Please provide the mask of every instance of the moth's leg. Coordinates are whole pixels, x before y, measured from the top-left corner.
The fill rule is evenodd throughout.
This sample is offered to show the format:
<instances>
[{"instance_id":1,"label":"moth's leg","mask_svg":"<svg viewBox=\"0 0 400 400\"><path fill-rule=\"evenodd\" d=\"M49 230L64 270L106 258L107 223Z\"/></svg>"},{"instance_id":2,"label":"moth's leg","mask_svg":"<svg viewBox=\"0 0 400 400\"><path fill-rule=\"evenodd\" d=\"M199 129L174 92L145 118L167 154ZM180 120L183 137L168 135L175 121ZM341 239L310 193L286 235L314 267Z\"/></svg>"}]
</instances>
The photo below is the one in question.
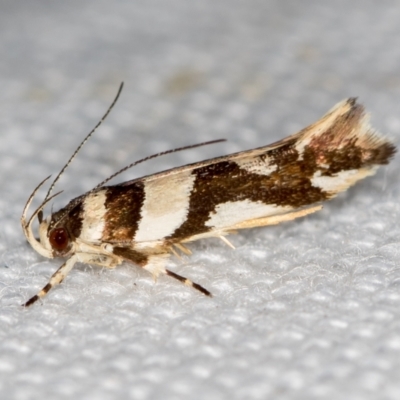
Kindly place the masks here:
<instances>
[{"instance_id":1,"label":"moth's leg","mask_svg":"<svg viewBox=\"0 0 400 400\"><path fill-rule=\"evenodd\" d=\"M165 271L166 275L170 276L178 280L188 286L192 287L196 289L205 295L212 297L212 294L206 289L200 285L191 281L191 280L175 273L167 269Z\"/></svg>"},{"instance_id":2,"label":"moth's leg","mask_svg":"<svg viewBox=\"0 0 400 400\"><path fill-rule=\"evenodd\" d=\"M179 243L174 243L174 246L178 248L180 250L185 254L187 255L191 255L192 254L191 250L186 247L181 243L177 242Z\"/></svg>"},{"instance_id":3,"label":"moth's leg","mask_svg":"<svg viewBox=\"0 0 400 400\"><path fill-rule=\"evenodd\" d=\"M231 248L235 250L236 249L235 247L226 237L221 235L221 236L218 237L227 245Z\"/></svg>"},{"instance_id":4,"label":"moth's leg","mask_svg":"<svg viewBox=\"0 0 400 400\"><path fill-rule=\"evenodd\" d=\"M135 263L152 274L155 281L159 275L164 274L173 277L188 286L190 286L198 290L202 293L208 296L212 296L210 292L198 284L193 282L186 278L166 269L166 266L170 253L164 251L172 250L167 248L162 249L158 249L158 253L155 254L155 249L147 249L147 252L142 249L142 251L135 250L131 248L115 247L114 246L113 253L126 260ZM152 255L150 251L154 252Z\"/></svg>"},{"instance_id":5,"label":"moth's leg","mask_svg":"<svg viewBox=\"0 0 400 400\"><path fill-rule=\"evenodd\" d=\"M27 307L31 305L41 298L42 298L55 286L61 283L72 269L77 261L77 257L78 256L74 255L68 259L51 277L49 281L43 288L40 292L31 298L22 306Z\"/></svg>"},{"instance_id":6,"label":"moth's leg","mask_svg":"<svg viewBox=\"0 0 400 400\"><path fill-rule=\"evenodd\" d=\"M196 283L165 268L166 263L169 256L167 252L166 254L160 254L149 256L146 261L142 266L143 268L151 273L155 279L161 274L164 274L172 277L178 280L188 286L192 287L196 289L205 295L212 296L212 294L206 289L200 285Z\"/></svg>"},{"instance_id":7,"label":"moth's leg","mask_svg":"<svg viewBox=\"0 0 400 400\"><path fill-rule=\"evenodd\" d=\"M61 283L72 269L76 262L80 262L88 264L93 264L105 267L112 268L121 263L121 259L115 256L110 255L83 253L76 253L65 262L52 276L49 281L38 294L34 296L26 302L23 306L27 307L31 305L41 298L42 298L55 286Z\"/></svg>"}]
</instances>

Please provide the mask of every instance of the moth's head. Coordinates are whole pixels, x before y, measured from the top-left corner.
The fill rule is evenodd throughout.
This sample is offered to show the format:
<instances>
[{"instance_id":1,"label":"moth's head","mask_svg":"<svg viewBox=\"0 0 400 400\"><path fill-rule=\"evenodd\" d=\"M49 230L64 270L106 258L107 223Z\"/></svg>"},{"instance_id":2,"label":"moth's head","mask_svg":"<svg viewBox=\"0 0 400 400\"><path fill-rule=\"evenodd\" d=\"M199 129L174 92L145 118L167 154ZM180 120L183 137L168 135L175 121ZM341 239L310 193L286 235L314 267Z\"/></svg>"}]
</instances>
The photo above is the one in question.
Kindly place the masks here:
<instances>
[{"instance_id":1,"label":"moth's head","mask_svg":"<svg viewBox=\"0 0 400 400\"><path fill-rule=\"evenodd\" d=\"M51 220L51 216L43 220L41 216L44 206L59 193L48 198L37 208L29 219L27 219L27 212L36 193L48 178L40 183L30 196L24 208L21 218L21 222L22 228L27 240L34 249L40 254L45 257L50 258L67 255L72 250L72 244L67 229L62 225L62 221L58 221L55 223ZM39 240L34 236L32 225L37 216L39 220Z\"/></svg>"},{"instance_id":2,"label":"moth's head","mask_svg":"<svg viewBox=\"0 0 400 400\"><path fill-rule=\"evenodd\" d=\"M67 256L71 251L73 246L72 244L73 242L71 238L67 228L63 225L63 221L54 224L53 216L49 216L48 218L42 221L39 226L39 235L40 243L46 250L51 252L53 257L58 257Z\"/></svg>"},{"instance_id":3,"label":"moth's head","mask_svg":"<svg viewBox=\"0 0 400 400\"><path fill-rule=\"evenodd\" d=\"M54 257L59 257L66 256L73 251L73 239L70 234L65 224L66 220L65 217L57 222L54 218L54 214L45 221L42 221L40 225L39 230L40 241L47 249L51 250ZM43 225L43 233L40 231Z\"/></svg>"}]
</instances>

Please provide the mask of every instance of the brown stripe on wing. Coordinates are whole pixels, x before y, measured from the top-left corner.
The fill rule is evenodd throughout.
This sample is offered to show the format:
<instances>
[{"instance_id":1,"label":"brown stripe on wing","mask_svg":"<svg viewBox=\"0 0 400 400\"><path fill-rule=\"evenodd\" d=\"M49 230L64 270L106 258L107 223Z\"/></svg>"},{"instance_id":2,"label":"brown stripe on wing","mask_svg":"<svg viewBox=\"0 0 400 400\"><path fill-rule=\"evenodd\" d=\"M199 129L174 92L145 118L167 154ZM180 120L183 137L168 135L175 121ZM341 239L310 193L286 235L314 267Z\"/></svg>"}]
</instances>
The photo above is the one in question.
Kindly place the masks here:
<instances>
[{"instance_id":1,"label":"brown stripe on wing","mask_svg":"<svg viewBox=\"0 0 400 400\"><path fill-rule=\"evenodd\" d=\"M225 161L196 169L192 173L196 175L196 180L191 194L189 212L186 220L168 239L178 240L208 231L213 228L204 225L219 204L244 200L249 200L255 202L262 202L269 205L288 206L296 208L325 200L329 197L322 189L313 186L310 179L315 171L315 163L310 163L304 160L298 160L298 155L293 149L281 149L282 158L277 154L279 149L275 149L273 155L277 161L278 169L268 176L251 173L240 167L234 162Z\"/></svg>"},{"instance_id":2,"label":"brown stripe on wing","mask_svg":"<svg viewBox=\"0 0 400 400\"><path fill-rule=\"evenodd\" d=\"M139 222L141 218L141 210L144 200L144 184L140 181L135 181L128 185L121 185L111 186L107 188L105 207L107 211L105 215L105 225L102 238L104 241L117 242L126 242L132 240L138 227Z\"/></svg>"},{"instance_id":3,"label":"brown stripe on wing","mask_svg":"<svg viewBox=\"0 0 400 400\"><path fill-rule=\"evenodd\" d=\"M362 106L351 100L348 102L349 110L340 115L323 131L318 128L317 123L291 138L283 140L281 146L266 150L264 154L242 158L239 165L233 161L223 161L193 169L193 173L196 177L191 196L187 220L168 238L176 241L209 231L212 227L204 225L216 210L217 205L245 200L283 207L288 206L294 209L314 204L331 198L339 192L346 189L357 181L373 173L373 167L383 164L387 164L396 151L395 146L385 139L377 136L369 126ZM332 181L321 186L313 185L313 179L319 177L332 177ZM251 172L255 164L260 172L271 170L271 164L277 168L266 174ZM347 171L361 171L349 178L339 173Z\"/></svg>"}]
</instances>

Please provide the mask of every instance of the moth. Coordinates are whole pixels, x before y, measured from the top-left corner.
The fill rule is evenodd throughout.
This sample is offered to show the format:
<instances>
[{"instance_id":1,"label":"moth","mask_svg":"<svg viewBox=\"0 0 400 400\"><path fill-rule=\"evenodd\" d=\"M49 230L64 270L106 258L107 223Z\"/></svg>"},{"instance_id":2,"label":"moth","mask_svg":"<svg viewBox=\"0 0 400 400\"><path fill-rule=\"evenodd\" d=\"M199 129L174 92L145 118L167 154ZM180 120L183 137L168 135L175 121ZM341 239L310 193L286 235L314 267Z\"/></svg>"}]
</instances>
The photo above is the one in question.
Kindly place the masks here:
<instances>
[{"instance_id":1,"label":"moth","mask_svg":"<svg viewBox=\"0 0 400 400\"><path fill-rule=\"evenodd\" d=\"M21 220L22 228L28 242L40 255L50 258L61 257L66 259L42 289L23 305L28 306L45 296L53 286L61 283L77 262L112 268L126 261L146 269L155 277L166 274L198 290L206 295L212 295L208 290L166 268L170 254L191 253L184 243L212 237L221 239L228 244L227 235L241 229L273 225L307 215L322 209L321 203L334 197L360 180L374 173L380 165L387 164L396 151L395 146L371 128L363 107L353 97L340 102L318 121L297 133L271 145L183 166L111 186L105 185L109 180L137 163L167 153L197 146L190 146L151 156L125 167L88 192L72 200L63 208L43 219L43 209L57 194L50 196L54 185L83 145L107 116L115 104L122 89L122 84L118 94L102 119L86 137L54 180L43 201L28 219L27 215L30 205L39 189L50 177L41 182L30 196L23 210ZM32 224L37 217L39 221L39 239L34 236Z\"/></svg>"}]
</instances>

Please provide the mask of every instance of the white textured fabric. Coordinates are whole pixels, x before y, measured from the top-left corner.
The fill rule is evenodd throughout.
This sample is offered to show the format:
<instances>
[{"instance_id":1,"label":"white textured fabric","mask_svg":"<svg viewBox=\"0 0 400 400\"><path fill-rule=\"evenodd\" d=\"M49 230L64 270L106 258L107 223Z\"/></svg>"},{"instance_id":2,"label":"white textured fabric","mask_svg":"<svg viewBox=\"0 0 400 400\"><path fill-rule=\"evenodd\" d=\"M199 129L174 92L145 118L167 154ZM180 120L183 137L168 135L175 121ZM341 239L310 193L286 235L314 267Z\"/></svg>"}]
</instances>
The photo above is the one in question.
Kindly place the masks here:
<instances>
[{"instance_id":1,"label":"white textured fabric","mask_svg":"<svg viewBox=\"0 0 400 400\"><path fill-rule=\"evenodd\" d=\"M62 260L47 260L36 254L25 241L18 221L24 204L33 187L48 174L55 174L109 105L122 79L126 87L115 109L57 185L66 192L53 202L55 210L131 161L168 148L224 137L230 142L180 153L145 164L122 175L121 180L218 155L272 143L316 120L339 100L356 95L373 115L372 124L398 141L400 134L400 7L397 2L365 0L323 2L316 0L193 1L181 0L111 1L101 0L3 0L0 9L0 185L0 399L34 399L342 399L400 399L400 248L398 156L389 166L325 206L322 212L280 226L246 231L229 238L237 249L232 250L216 239L191 244L194 255L170 267L206 287L215 295L209 299L170 278L161 277L156 284L145 271L126 264L112 271L78 264L63 284L29 310L19 306L41 288Z\"/></svg>"}]
</instances>

